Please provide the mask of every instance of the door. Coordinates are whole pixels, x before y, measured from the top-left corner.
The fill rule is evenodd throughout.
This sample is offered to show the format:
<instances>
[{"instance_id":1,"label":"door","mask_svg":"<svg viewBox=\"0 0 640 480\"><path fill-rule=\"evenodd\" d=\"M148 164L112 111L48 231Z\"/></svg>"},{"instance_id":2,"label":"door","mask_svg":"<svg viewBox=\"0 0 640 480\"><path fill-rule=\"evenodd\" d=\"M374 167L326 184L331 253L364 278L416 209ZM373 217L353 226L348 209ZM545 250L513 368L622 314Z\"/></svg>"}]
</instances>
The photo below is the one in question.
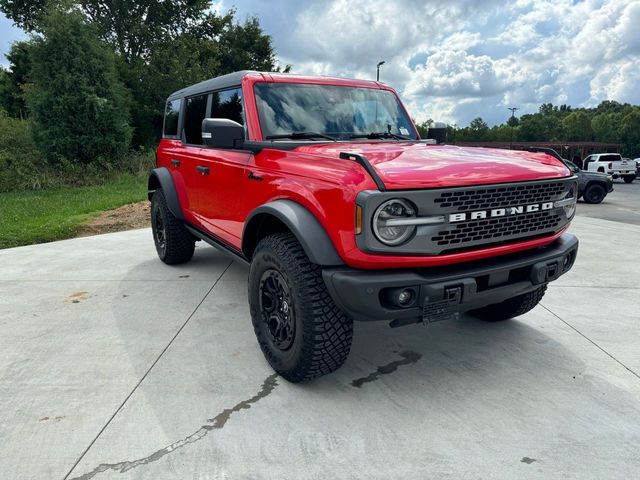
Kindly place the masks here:
<instances>
[{"instance_id":1,"label":"door","mask_svg":"<svg viewBox=\"0 0 640 480\"><path fill-rule=\"evenodd\" d=\"M196 168L200 176L200 187L198 191L197 207L203 223L206 229L232 247L240 249L243 225L246 215L244 197L244 190L246 186L246 166L252 154L244 151L240 151L206 148L201 148L199 154ZM210 118L227 118L244 125L242 92L241 87L212 93L210 113Z\"/></svg>"},{"instance_id":2,"label":"door","mask_svg":"<svg viewBox=\"0 0 640 480\"><path fill-rule=\"evenodd\" d=\"M165 112L163 131L163 137L157 150L158 160L158 165L165 167L170 170L177 192L182 210L186 220L195 225L200 225L195 212L196 198L196 193L193 189L197 178L190 167L190 160L182 142L183 130L182 126L184 117L183 109L184 105L184 100L179 98L167 101Z\"/></svg>"},{"instance_id":3,"label":"door","mask_svg":"<svg viewBox=\"0 0 640 480\"><path fill-rule=\"evenodd\" d=\"M185 98L183 107L179 147L171 151L169 167L172 171L172 175L178 180L176 187L180 196L182 184L185 198L185 203L181 200L184 209L188 210L190 217L189 222L202 227L201 213L198 208L199 192L201 180L197 170L202 153L201 123L206 114L209 94L201 94L196 96Z\"/></svg>"}]
</instances>

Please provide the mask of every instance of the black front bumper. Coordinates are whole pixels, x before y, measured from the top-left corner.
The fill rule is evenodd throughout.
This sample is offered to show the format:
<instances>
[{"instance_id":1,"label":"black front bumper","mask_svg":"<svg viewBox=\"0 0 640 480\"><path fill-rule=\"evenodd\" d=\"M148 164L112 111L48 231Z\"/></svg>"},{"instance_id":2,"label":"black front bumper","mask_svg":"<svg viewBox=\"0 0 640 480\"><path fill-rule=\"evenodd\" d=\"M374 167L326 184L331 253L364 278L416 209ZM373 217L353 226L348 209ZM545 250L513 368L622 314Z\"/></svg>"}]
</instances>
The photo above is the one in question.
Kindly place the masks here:
<instances>
[{"instance_id":1,"label":"black front bumper","mask_svg":"<svg viewBox=\"0 0 640 480\"><path fill-rule=\"evenodd\" d=\"M337 305L353 318L360 321L395 320L396 324L413 323L421 320L434 321L458 313L501 302L509 298L530 292L566 273L574 264L579 243L575 236L565 233L551 245L533 250L467 263L427 269L372 271L344 268L330 268L323 270L323 277L330 293ZM393 304L394 293L408 288L414 292L413 301L405 308Z\"/></svg>"}]
</instances>

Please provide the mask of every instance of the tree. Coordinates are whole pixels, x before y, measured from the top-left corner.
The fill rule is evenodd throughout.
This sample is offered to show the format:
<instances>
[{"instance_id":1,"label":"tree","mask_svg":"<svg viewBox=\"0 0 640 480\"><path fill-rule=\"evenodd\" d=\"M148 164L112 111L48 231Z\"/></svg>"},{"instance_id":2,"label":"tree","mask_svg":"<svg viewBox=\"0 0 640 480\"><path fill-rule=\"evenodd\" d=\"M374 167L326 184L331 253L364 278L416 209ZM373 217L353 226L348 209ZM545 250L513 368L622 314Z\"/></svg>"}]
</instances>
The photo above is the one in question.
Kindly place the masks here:
<instances>
[{"instance_id":1,"label":"tree","mask_svg":"<svg viewBox=\"0 0 640 480\"><path fill-rule=\"evenodd\" d=\"M29 32L37 31L41 23L48 4L50 3L49 0L0 0L0 10L17 25Z\"/></svg>"},{"instance_id":2,"label":"tree","mask_svg":"<svg viewBox=\"0 0 640 480\"><path fill-rule=\"evenodd\" d=\"M620 131L620 135L623 145L623 153L632 157L640 156L640 108L635 106L633 110L621 119Z\"/></svg>"},{"instance_id":3,"label":"tree","mask_svg":"<svg viewBox=\"0 0 640 480\"><path fill-rule=\"evenodd\" d=\"M488 139L489 128L487 123L480 117L477 117L470 122L469 127L469 132L472 138L470 139L477 141L483 141Z\"/></svg>"},{"instance_id":4,"label":"tree","mask_svg":"<svg viewBox=\"0 0 640 480\"><path fill-rule=\"evenodd\" d=\"M34 40L31 53L32 66L29 79L34 83L26 94L34 125L33 134L37 145L50 161L56 162L63 159L85 163L110 160L126 153L131 137L124 86L118 80L112 53L99 39L95 30L79 12L54 10L43 20L42 35Z\"/></svg>"},{"instance_id":5,"label":"tree","mask_svg":"<svg viewBox=\"0 0 640 480\"><path fill-rule=\"evenodd\" d=\"M614 113L603 113L594 116L591 120L591 127L595 141L607 143L618 143L620 140L620 133L618 127L621 120L619 115Z\"/></svg>"},{"instance_id":6,"label":"tree","mask_svg":"<svg viewBox=\"0 0 640 480\"><path fill-rule=\"evenodd\" d=\"M10 116L18 118L24 118L28 115L25 100L25 91L28 86L28 81L30 66L30 49L33 43L29 41L15 42L6 55L7 60L11 63L8 70L0 69L0 107Z\"/></svg>"},{"instance_id":7,"label":"tree","mask_svg":"<svg viewBox=\"0 0 640 480\"><path fill-rule=\"evenodd\" d=\"M592 138L591 120L587 114L583 111L576 111L578 112L573 112L568 115L561 121L564 129L564 136L567 141L590 141Z\"/></svg>"},{"instance_id":8,"label":"tree","mask_svg":"<svg viewBox=\"0 0 640 480\"><path fill-rule=\"evenodd\" d=\"M515 127L519 126L520 122L519 118L515 116L511 116L508 118L507 125L511 127Z\"/></svg>"},{"instance_id":9,"label":"tree","mask_svg":"<svg viewBox=\"0 0 640 480\"><path fill-rule=\"evenodd\" d=\"M427 120L420 123L419 124L414 121L414 123L419 134L421 138L425 139L428 138L428 131L431 126L434 122L432 119L427 119Z\"/></svg>"},{"instance_id":10,"label":"tree","mask_svg":"<svg viewBox=\"0 0 640 480\"><path fill-rule=\"evenodd\" d=\"M41 13L44 5L64 5L63 11L72 10L83 16L95 29L100 38L109 45L116 56L119 76L130 92L134 145L149 145L155 143L160 133L161 117L165 99L172 92L193 83L237 70L250 69L273 71L278 70L270 37L262 32L257 18L249 18L243 25L235 22L233 9L221 15L212 12L210 0L184 0L168 1L146 0L121 0L117 2L102 0L0 0L0 9L17 24L29 30L42 31L44 23ZM285 66L283 71L289 71L290 66Z\"/></svg>"}]
</instances>

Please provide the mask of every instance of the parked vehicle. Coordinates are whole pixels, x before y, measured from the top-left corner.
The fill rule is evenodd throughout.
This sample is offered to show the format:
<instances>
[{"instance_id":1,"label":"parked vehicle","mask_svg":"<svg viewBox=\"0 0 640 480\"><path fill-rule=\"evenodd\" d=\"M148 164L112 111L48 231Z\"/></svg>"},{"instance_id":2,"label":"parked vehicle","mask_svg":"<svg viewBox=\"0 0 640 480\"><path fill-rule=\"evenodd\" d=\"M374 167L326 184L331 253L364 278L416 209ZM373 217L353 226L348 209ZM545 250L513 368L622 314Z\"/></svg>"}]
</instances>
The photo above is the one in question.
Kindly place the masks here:
<instances>
[{"instance_id":1,"label":"parked vehicle","mask_svg":"<svg viewBox=\"0 0 640 480\"><path fill-rule=\"evenodd\" d=\"M584 171L579 169L576 165L569 161L565 161L568 167L578 178L578 198L582 198L585 203L598 204L602 202L608 193L613 192L613 180L612 176L601 173Z\"/></svg>"},{"instance_id":2,"label":"parked vehicle","mask_svg":"<svg viewBox=\"0 0 640 480\"><path fill-rule=\"evenodd\" d=\"M635 158L637 159L634 159L636 166L636 178L640 177L640 158Z\"/></svg>"},{"instance_id":3,"label":"parked vehicle","mask_svg":"<svg viewBox=\"0 0 640 480\"><path fill-rule=\"evenodd\" d=\"M585 203L597 204L602 202L608 193L613 192L613 180L611 175L595 172L589 172L582 170L572 162L561 157L554 149L545 147L530 147L526 150L546 153L563 162L578 178L578 198L582 197Z\"/></svg>"},{"instance_id":4,"label":"parked vehicle","mask_svg":"<svg viewBox=\"0 0 640 480\"><path fill-rule=\"evenodd\" d=\"M149 177L152 231L158 255L167 265L190 261L196 240L204 240L248 267L248 299L250 315L260 347L271 366L288 381L299 382L335 371L346 361L352 341L353 321L388 320L394 327L418 322L433 323L467 312L487 321L505 320L532 310L543 296L548 284L570 270L577 256L578 240L566 231L576 210L577 180L564 164L544 154L430 144L421 140L409 115L392 87L371 81L252 72L238 72L194 85L174 93L167 99L163 137L157 149L157 166Z\"/></svg>"},{"instance_id":5,"label":"parked vehicle","mask_svg":"<svg viewBox=\"0 0 640 480\"><path fill-rule=\"evenodd\" d=\"M623 159L621 155L617 153L602 153L590 155L584 159L584 169L591 172L605 173L611 175L614 179L619 178L623 178L626 183L632 183L636 177L636 166L632 160L628 159Z\"/></svg>"}]
</instances>

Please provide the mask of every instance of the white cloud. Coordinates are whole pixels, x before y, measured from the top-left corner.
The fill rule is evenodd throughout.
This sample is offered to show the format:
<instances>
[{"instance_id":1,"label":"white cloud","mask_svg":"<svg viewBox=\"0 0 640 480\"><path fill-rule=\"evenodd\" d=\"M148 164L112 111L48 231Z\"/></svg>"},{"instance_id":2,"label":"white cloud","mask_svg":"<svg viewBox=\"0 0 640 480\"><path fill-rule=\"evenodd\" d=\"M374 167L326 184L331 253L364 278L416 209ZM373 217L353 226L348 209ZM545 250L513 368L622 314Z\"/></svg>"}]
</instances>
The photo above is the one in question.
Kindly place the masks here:
<instances>
[{"instance_id":1,"label":"white cloud","mask_svg":"<svg viewBox=\"0 0 640 480\"><path fill-rule=\"evenodd\" d=\"M249 15L257 15L264 30L272 36L281 64L291 63L295 73L375 78L375 64L381 60L387 61L381 69L381 79L395 87L405 100L413 117L420 121L430 118L465 125L474 117L481 116L490 123L505 121L509 114L507 106L521 107L520 114L535 111L542 102L567 103L576 106L592 106L607 98L640 104L640 0L520 0L500 2L488 0L316 0L305 2L294 0L215 0L211 7L220 13L235 5L240 21Z\"/></svg>"}]
</instances>

